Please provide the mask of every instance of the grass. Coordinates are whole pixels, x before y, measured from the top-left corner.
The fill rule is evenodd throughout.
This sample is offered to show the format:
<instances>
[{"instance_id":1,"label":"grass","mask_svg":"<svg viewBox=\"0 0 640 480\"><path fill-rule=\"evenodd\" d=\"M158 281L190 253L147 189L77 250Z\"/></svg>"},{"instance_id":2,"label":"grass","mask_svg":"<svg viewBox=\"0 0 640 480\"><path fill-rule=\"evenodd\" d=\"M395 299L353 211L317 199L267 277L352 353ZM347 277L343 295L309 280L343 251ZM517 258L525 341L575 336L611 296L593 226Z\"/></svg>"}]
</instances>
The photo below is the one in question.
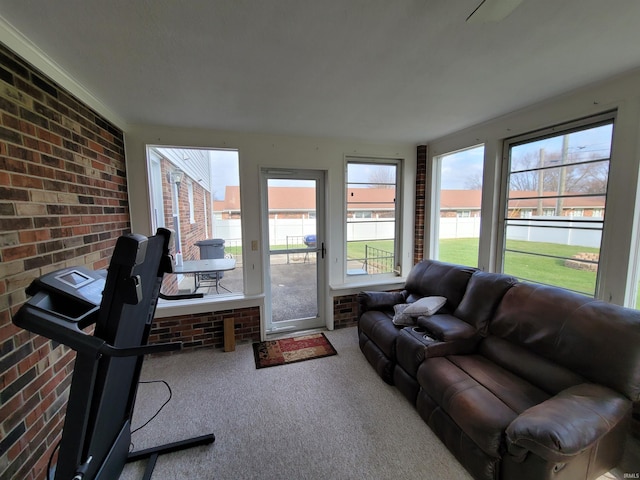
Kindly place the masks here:
<instances>
[{"instance_id":1,"label":"grass","mask_svg":"<svg viewBox=\"0 0 640 480\"><path fill-rule=\"evenodd\" d=\"M368 241L351 241L347 243L347 259L355 259L360 260L365 258L365 245L393 253L394 247L394 240L370 240Z\"/></svg>"},{"instance_id":2,"label":"grass","mask_svg":"<svg viewBox=\"0 0 640 480\"><path fill-rule=\"evenodd\" d=\"M570 289L590 295L594 295L596 280L596 273L565 267L562 259L543 257L513 252L507 252L505 259L505 272L518 278L533 280L547 284ZM477 239L467 238L463 239L446 239L440 241L440 260L448 262L476 266L478 254ZM580 247L541 242L507 241L507 249L540 254L568 257L581 252L597 252L597 249L586 247ZM637 286L637 291L635 308L640 310L640 282Z\"/></svg>"},{"instance_id":3,"label":"grass","mask_svg":"<svg viewBox=\"0 0 640 480\"><path fill-rule=\"evenodd\" d=\"M564 259L579 253L598 253L597 249L593 248L550 243L509 240L507 244L507 250L516 250L505 252L504 267L504 272L523 280L529 280L565 288L590 295L594 295L596 282L596 272L569 268L564 265ZM440 259L449 262L475 266L477 262L478 250L477 239L445 239L440 241Z\"/></svg>"},{"instance_id":4,"label":"grass","mask_svg":"<svg viewBox=\"0 0 640 480\"><path fill-rule=\"evenodd\" d=\"M533 242L509 240L507 244L508 250L518 250L505 253L504 272L524 280L531 280L580 292L590 295L594 295L596 282L596 272L572 269L564 265L564 258L568 258L578 253L597 253L597 249L593 248L540 242ZM439 242L439 259L446 262L472 266L477 266L478 256L478 238L463 238L461 239L444 239ZM394 245L393 240L347 242L347 259L365 259L365 244L387 251L393 251ZM228 248L224 250L239 256L243 249L239 246ZM640 309L640 291L638 292L635 309ZM286 248L286 246L274 246L273 249ZM549 257L536 255L531 254L549 255ZM298 248L304 248L303 244Z\"/></svg>"}]
</instances>

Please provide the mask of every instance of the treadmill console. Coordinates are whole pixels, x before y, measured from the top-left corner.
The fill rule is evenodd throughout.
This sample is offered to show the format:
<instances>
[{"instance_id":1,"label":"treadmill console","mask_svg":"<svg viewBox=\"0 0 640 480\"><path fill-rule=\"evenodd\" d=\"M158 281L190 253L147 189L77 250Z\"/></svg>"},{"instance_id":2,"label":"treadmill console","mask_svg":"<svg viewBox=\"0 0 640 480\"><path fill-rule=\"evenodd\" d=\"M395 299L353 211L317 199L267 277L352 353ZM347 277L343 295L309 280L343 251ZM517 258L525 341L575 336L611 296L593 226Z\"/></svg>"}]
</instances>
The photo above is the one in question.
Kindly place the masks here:
<instances>
[{"instance_id":1,"label":"treadmill console","mask_svg":"<svg viewBox=\"0 0 640 480\"><path fill-rule=\"evenodd\" d=\"M43 318L60 326L82 329L96 321L96 315L99 309L106 280L107 270L93 271L81 266L76 266L55 271L45 275L33 281L25 292L33 297L25 304L26 309L38 314L24 317L25 321L30 322Z\"/></svg>"}]
</instances>

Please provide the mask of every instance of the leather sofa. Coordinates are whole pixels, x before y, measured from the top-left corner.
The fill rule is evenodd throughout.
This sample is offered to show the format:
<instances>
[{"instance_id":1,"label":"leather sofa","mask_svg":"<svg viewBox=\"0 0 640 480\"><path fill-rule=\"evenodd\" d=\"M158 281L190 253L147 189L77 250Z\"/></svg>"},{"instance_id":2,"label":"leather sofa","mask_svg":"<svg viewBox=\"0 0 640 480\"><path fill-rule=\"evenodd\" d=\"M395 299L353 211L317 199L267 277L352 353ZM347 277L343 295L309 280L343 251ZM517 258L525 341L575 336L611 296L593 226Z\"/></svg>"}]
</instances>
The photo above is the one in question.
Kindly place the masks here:
<instances>
[{"instance_id":1,"label":"leather sofa","mask_svg":"<svg viewBox=\"0 0 640 480\"><path fill-rule=\"evenodd\" d=\"M360 311L358 323L359 345L366 358L383 380L397 387L415 407L423 419L475 479L593 479L620 463L630 428L632 404L640 399L640 312L613 305L559 288L519 282L508 275L483 272L470 267L426 260L414 266L408 276L403 290L394 292L361 292L358 296ZM395 325L393 321L396 305L411 304L422 297L443 296L447 302L433 315L416 317L414 325Z\"/></svg>"}]
</instances>

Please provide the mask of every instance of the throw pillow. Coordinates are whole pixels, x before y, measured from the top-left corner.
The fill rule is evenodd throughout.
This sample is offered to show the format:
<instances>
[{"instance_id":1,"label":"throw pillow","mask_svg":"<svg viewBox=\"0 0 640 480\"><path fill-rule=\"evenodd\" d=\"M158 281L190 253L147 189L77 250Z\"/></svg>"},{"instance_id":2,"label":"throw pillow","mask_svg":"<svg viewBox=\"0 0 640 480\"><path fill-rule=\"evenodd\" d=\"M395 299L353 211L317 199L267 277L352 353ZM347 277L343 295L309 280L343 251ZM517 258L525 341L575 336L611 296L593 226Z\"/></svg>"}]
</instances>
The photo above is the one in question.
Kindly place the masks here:
<instances>
[{"instance_id":1,"label":"throw pillow","mask_svg":"<svg viewBox=\"0 0 640 480\"><path fill-rule=\"evenodd\" d=\"M429 297L424 297L411 304L403 310L403 315L409 315L413 317L424 316L430 316L434 314L446 303L447 299L441 296L431 296Z\"/></svg>"},{"instance_id":2,"label":"throw pillow","mask_svg":"<svg viewBox=\"0 0 640 480\"><path fill-rule=\"evenodd\" d=\"M395 325L404 326L411 326L415 325L415 319L409 315L404 314L404 310L411 304L394 304L394 310L395 314L392 320Z\"/></svg>"}]
</instances>

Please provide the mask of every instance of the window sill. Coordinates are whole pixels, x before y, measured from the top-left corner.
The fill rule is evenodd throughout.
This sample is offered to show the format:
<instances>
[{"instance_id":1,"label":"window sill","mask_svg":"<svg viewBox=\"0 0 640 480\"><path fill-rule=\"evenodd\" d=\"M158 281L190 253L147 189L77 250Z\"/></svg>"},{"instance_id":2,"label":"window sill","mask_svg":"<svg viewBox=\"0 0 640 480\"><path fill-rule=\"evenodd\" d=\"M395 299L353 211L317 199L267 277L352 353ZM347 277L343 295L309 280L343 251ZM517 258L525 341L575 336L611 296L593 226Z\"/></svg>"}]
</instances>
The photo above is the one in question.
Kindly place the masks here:
<instances>
[{"instance_id":1,"label":"window sill","mask_svg":"<svg viewBox=\"0 0 640 480\"><path fill-rule=\"evenodd\" d=\"M331 296L336 296L352 294L365 290L386 290L402 288L404 286L406 279L405 277L396 277L374 278L370 275L356 276L358 281L351 281L347 283L337 284L330 284Z\"/></svg>"},{"instance_id":2,"label":"window sill","mask_svg":"<svg viewBox=\"0 0 640 480\"><path fill-rule=\"evenodd\" d=\"M218 311L257 306L264 307L264 295L253 295L233 294L235 295L211 296L196 299L174 300L167 300L159 299L156 311L155 318L164 318L183 315L207 313Z\"/></svg>"}]
</instances>

